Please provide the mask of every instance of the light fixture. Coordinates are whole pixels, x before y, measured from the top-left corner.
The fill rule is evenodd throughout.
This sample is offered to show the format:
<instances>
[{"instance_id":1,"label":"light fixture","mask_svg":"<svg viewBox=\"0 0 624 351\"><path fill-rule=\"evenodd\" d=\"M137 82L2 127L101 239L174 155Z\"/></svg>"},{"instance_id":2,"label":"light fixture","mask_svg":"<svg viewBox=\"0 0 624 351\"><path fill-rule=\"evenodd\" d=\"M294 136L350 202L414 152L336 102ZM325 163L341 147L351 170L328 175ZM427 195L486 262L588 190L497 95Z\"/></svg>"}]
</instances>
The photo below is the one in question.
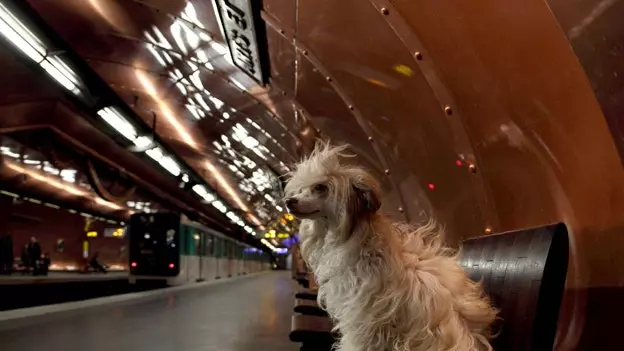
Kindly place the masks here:
<instances>
[{"instance_id":1,"label":"light fixture","mask_svg":"<svg viewBox=\"0 0 624 351\"><path fill-rule=\"evenodd\" d=\"M276 250L275 246L273 246L270 242L263 238L263 239L260 240L263 244L273 251L275 252Z\"/></svg>"},{"instance_id":2,"label":"light fixture","mask_svg":"<svg viewBox=\"0 0 624 351\"><path fill-rule=\"evenodd\" d=\"M42 41L33 33L14 15L7 9L4 5L0 4L0 33L19 50L42 68L56 81L65 88L76 95L80 95L82 87L75 72L64 62L59 57L50 55L49 50Z\"/></svg>"},{"instance_id":3,"label":"light fixture","mask_svg":"<svg viewBox=\"0 0 624 351\"><path fill-rule=\"evenodd\" d=\"M11 169L20 173L25 174L36 180L49 185L53 187L64 191L70 194L77 196L87 196L88 193L77 188L69 184L65 184L62 182L58 181L34 171L32 171L12 163L5 161L6 166Z\"/></svg>"},{"instance_id":4,"label":"light fixture","mask_svg":"<svg viewBox=\"0 0 624 351\"><path fill-rule=\"evenodd\" d=\"M222 202L217 200L212 202L212 206L216 208L218 210L223 213L225 213L227 212L227 208Z\"/></svg>"},{"instance_id":5,"label":"light fixture","mask_svg":"<svg viewBox=\"0 0 624 351\"><path fill-rule=\"evenodd\" d=\"M192 190L206 201L209 202L216 200L216 197L212 194L207 191L205 186L197 184L192 187Z\"/></svg>"},{"instance_id":6,"label":"light fixture","mask_svg":"<svg viewBox=\"0 0 624 351\"><path fill-rule=\"evenodd\" d=\"M161 165L165 169L175 176L179 176L181 173L181 169L179 165L169 156L165 155L163 151L160 147L156 147L146 151L146 154Z\"/></svg>"},{"instance_id":7,"label":"light fixture","mask_svg":"<svg viewBox=\"0 0 624 351\"><path fill-rule=\"evenodd\" d=\"M137 132L133 125L124 117L121 114L116 108L110 107L105 107L96 113L107 123L120 134L130 141L136 144L135 142L138 138L137 137ZM137 146L144 145L145 142L144 139L140 139Z\"/></svg>"}]
</instances>

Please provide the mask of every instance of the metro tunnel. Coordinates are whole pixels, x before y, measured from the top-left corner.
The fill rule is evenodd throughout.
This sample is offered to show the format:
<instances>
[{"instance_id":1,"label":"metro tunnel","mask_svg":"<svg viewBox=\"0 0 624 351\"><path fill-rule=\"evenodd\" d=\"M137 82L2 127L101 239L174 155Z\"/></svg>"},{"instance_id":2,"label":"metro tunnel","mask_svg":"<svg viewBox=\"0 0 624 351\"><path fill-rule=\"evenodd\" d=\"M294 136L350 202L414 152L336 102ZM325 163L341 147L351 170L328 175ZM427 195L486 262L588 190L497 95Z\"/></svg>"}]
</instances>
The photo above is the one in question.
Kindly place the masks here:
<instances>
[{"instance_id":1,"label":"metro tunnel","mask_svg":"<svg viewBox=\"0 0 624 351\"><path fill-rule=\"evenodd\" d=\"M499 334L492 341L495 350L622 350L618 324L624 312L624 40L624 2L615 0L457 1L453 0L0 0L0 334L1 351L46 348L50 350L329 350L341 336L325 310L316 301L318 283L300 254L300 221L286 209L284 188L298 161L311 154L319 140L348 146L352 162L368 169L381 184L381 212L393 220L419 226L433 218L444 227L444 243L459 250L458 260L470 278L482 282L485 292L500 311Z\"/></svg>"}]
</instances>

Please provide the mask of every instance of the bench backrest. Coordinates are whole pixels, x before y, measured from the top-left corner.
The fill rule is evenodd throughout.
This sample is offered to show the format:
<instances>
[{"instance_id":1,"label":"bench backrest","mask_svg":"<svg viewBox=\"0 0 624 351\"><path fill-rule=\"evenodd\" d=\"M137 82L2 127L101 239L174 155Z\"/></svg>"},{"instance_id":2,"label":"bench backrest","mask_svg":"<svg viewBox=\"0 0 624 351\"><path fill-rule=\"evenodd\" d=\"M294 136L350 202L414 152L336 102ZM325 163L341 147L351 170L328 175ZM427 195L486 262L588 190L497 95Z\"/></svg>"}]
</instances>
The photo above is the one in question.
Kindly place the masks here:
<instances>
[{"instance_id":1,"label":"bench backrest","mask_svg":"<svg viewBox=\"0 0 624 351\"><path fill-rule=\"evenodd\" d=\"M462 244L459 260L474 281L483 280L484 288L497 307L501 309L501 325L497 327L500 333L493 342L494 349L507 351L526 350L552 350L568 264L568 233L565 224L555 224L546 226L509 232L466 240Z\"/></svg>"}]
</instances>

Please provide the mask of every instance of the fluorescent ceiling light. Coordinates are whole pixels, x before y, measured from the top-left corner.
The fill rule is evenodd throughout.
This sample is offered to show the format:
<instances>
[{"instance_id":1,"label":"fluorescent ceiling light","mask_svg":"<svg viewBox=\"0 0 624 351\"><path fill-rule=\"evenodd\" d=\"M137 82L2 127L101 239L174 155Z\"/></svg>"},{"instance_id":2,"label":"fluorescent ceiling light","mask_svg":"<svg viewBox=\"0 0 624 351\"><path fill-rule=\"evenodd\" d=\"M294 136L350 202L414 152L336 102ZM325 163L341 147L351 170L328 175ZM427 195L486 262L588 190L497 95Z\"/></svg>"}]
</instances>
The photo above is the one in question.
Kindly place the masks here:
<instances>
[{"instance_id":1,"label":"fluorescent ceiling light","mask_svg":"<svg viewBox=\"0 0 624 351\"><path fill-rule=\"evenodd\" d=\"M12 14L9 11L4 5L0 4L0 33L12 43L16 47L34 61L38 62L42 61L47 51L43 43L24 25Z\"/></svg>"},{"instance_id":2,"label":"fluorescent ceiling light","mask_svg":"<svg viewBox=\"0 0 624 351\"><path fill-rule=\"evenodd\" d=\"M274 246L269 242L265 239L263 238L262 237L261 241L263 244L273 251L277 251L276 250L275 246Z\"/></svg>"},{"instance_id":3,"label":"fluorescent ceiling light","mask_svg":"<svg viewBox=\"0 0 624 351\"><path fill-rule=\"evenodd\" d=\"M99 116L118 132L129 140L133 142L137 139L137 132L133 125L127 120L114 108L109 107L105 107L97 112Z\"/></svg>"},{"instance_id":4,"label":"fluorescent ceiling light","mask_svg":"<svg viewBox=\"0 0 624 351\"><path fill-rule=\"evenodd\" d=\"M213 201L212 204L212 206L219 210L220 212L225 213L226 213L228 209L227 208L221 201Z\"/></svg>"},{"instance_id":5,"label":"fluorescent ceiling light","mask_svg":"<svg viewBox=\"0 0 624 351\"><path fill-rule=\"evenodd\" d=\"M192 190L206 201L209 202L216 200L216 197L212 194L207 191L205 186L197 184L192 187Z\"/></svg>"},{"instance_id":6,"label":"fluorescent ceiling light","mask_svg":"<svg viewBox=\"0 0 624 351\"><path fill-rule=\"evenodd\" d=\"M156 147L148 150L145 153L161 165L165 169L175 176L179 176L181 173L181 169L179 165L169 156L165 155L160 147Z\"/></svg>"},{"instance_id":7,"label":"fluorescent ceiling light","mask_svg":"<svg viewBox=\"0 0 624 351\"><path fill-rule=\"evenodd\" d=\"M65 88L76 95L80 95L80 93L78 77L74 71L58 57L50 56L47 49L41 40L37 37L16 17L7 9L4 5L0 4L0 33L18 49L28 57L39 65L55 80Z\"/></svg>"}]
</instances>

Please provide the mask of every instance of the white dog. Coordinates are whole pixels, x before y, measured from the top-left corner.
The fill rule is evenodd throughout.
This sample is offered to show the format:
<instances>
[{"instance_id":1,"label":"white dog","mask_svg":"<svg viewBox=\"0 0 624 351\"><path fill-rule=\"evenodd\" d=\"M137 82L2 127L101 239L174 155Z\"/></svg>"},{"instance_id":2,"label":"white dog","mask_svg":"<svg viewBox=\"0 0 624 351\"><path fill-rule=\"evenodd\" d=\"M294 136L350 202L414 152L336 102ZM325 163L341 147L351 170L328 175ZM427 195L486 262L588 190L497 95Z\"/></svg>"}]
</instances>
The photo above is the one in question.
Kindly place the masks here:
<instances>
[{"instance_id":1,"label":"white dog","mask_svg":"<svg viewBox=\"0 0 624 351\"><path fill-rule=\"evenodd\" d=\"M346 146L335 147L326 144L318 146L310 156L298 165L285 189L287 206L292 214L301 219L300 234L302 256L314 273L319 285L318 301L334 320L335 329L342 335L336 349L344 351L433 351L450 350L461 351L492 350L489 343L491 323L495 320L497 313L483 293L480 284L471 281L458 263L454 252L442 244L442 234L434 223L415 228L405 224L395 224L377 211L380 207L378 182L362 168L340 163Z\"/></svg>"}]
</instances>

